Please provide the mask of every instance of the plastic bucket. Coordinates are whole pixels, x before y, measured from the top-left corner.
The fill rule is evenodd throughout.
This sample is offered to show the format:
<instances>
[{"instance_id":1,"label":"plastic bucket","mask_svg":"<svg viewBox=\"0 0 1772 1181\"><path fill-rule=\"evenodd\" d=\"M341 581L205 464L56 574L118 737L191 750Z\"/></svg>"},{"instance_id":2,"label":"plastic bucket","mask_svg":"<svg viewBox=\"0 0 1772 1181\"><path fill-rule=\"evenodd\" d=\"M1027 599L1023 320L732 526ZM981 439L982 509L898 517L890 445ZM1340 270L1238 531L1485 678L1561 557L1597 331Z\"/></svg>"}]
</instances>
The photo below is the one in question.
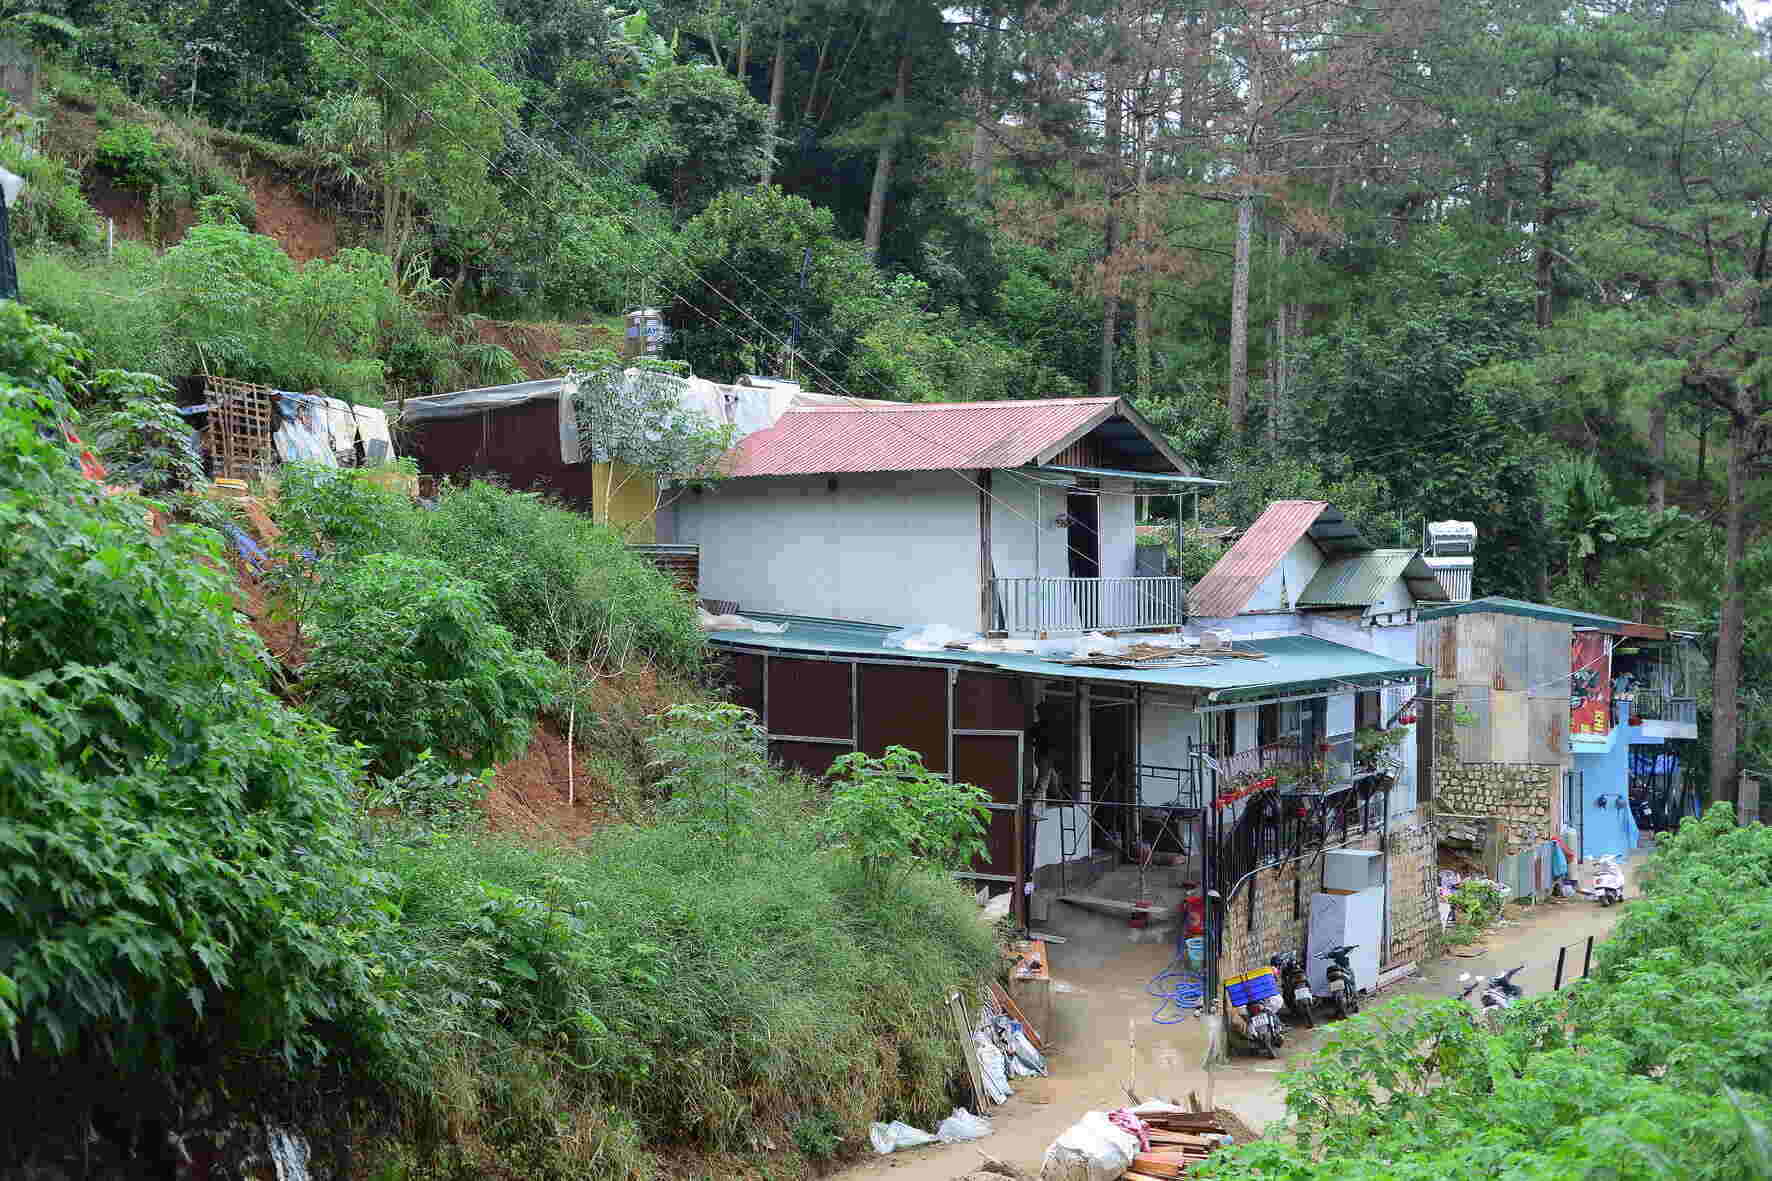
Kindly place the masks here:
<instances>
[{"instance_id":1,"label":"plastic bucket","mask_svg":"<svg viewBox=\"0 0 1772 1181\"><path fill-rule=\"evenodd\" d=\"M1196 936L1185 939L1185 961L1189 970L1197 972L1203 969L1204 953L1204 937Z\"/></svg>"}]
</instances>

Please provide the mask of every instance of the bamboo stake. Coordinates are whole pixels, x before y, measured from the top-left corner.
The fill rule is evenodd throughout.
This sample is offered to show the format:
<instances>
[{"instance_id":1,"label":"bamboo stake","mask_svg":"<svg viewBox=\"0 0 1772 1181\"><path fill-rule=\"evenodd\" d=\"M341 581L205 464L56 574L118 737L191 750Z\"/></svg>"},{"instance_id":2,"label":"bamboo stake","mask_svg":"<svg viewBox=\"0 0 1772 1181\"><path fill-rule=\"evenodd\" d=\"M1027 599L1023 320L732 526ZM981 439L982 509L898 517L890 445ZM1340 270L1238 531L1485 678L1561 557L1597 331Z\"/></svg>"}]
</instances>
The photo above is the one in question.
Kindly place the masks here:
<instances>
[{"instance_id":1,"label":"bamboo stake","mask_svg":"<svg viewBox=\"0 0 1772 1181\"><path fill-rule=\"evenodd\" d=\"M576 706L575 701L569 711L569 728L567 738L567 761L569 792L569 807L575 806L575 787L573 753Z\"/></svg>"}]
</instances>

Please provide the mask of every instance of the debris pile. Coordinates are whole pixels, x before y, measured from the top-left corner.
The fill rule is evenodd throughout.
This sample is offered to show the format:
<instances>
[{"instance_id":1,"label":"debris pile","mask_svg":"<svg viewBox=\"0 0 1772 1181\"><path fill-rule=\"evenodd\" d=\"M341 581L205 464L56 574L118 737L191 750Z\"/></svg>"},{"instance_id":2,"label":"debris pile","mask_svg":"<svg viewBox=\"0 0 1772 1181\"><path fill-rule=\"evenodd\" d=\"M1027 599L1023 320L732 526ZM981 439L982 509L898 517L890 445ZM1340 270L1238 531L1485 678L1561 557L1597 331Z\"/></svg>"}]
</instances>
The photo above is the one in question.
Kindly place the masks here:
<instances>
[{"instance_id":1,"label":"debris pile","mask_svg":"<svg viewBox=\"0 0 1772 1181\"><path fill-rule=\"evenodd\" d=\"M1039 1181L1160 1181L1181 1176L1216 1150L1250 1138L1247 1129L1229 1113L1189 1110L1170 1103L1155 1101L1111 1112L1091 1111L1063 1134L1046 1150Z\"/></svg>"}]
</instances>

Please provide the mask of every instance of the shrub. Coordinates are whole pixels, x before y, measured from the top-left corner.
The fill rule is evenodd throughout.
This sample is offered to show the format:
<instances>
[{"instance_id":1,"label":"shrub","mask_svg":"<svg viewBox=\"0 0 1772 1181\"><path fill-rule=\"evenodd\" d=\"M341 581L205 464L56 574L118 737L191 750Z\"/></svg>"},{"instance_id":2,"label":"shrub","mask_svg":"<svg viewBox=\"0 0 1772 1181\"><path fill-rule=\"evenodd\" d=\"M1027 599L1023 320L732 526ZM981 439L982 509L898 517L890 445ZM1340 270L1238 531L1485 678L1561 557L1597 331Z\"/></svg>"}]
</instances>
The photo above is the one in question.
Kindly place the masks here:
<instances>
[{"instance_id":1,"label":"shrub","mask_svg":"<svg viewBox=\"0 0 1772 1181\"><path fill-rule=\"evenodd\" d=\"M172 164L166 148L148 127L134 123L122 123L111 126L98 134L95 145L95 163L121 187L146 193L167 183L173 178Z\"/></svg>"},{"instance_id":2,"label":"shrub","mask_svg":"<svg viewBox=\"0 0 1772 1181\"><path fill-rule=\"evenodd\" d=\"M127 397L123 405L99 418L94 437L95 445L109 467L114 481L139 483L142 491L149 494L194 488L208 483L200 456L196 451L192 428L165 396L172 388L154 375L103 369L95 377L92 386L101 397Z\"/></svg>"},{"instance_id":3,"label":"shrub","mask_svg":"<svg viewBox=\"0 0 1772 1181\"><path fill-rule=\"evenodd\" d=\"M648 740L655 766L665 770L657 785L669 793L671 812L704 834L716 836L728 845L743 835L754 820L757 795L768 775L766 738L752 711L728 702L703 705L680 704L666 711L660 731Z\"/></svg>"},{"instance_id":4,"label":"shrub","mask_svg":"<svg viewBox=\"0 0 1772 1181\"><path fill-rule=\"evenodd\" d=\"M103 496L50 431L63 385L72 379L66 342L7 304L0 312L0 571L0 848L0 1022L16 1050L0 1067L12 1094L28 1094L28 1079L62 1056L107 1059L119 1070L168 1066L177 1055L273 1048L292 1060L320 1052L313 1023L348 1020L369 995L365 967L349 946L373 905L353 878L352 855L340 825L354 764L317 723L280 705L263 687L262 647L236 623L218 555L197 532L176 527L160 538L144 530L139 499Z\"/></svg>"},{"instance_id":5,"label":"shrub","mask_svg":"<svg viewBox=\"0 0 1772 1181\"><path fill-rule=\"evenodd\" d=\"M983 851L989 799L985 790L969 784L951 782L925 768L920 753L894 745L881 758L858 752L840 757L833 763L831 802L824 821L826 835L856 861L871 889L884 891L920 869L955 869Z\"/></svg>"},{"instance_id":6,"label":"shrub","mask_svg":"<svg viewBox=\"0 0 1772 1181\"><path fill-rule=\"evenodd\" d=\"M479 816L479 808L489 786L490 774L485 771L472 772L453 767L424 750L407 769L392 778L373 774L363 796L363 807L372 810L392 810L428 826L441 829L459 829Z\"/></svg>"},{"instance_id":7,"label":"shrub","mask_svg":"<svg viewBox=\"0 0 1772 1181\"><path fill-rule=\"evenodd\" d=\"M0 145L0 163L23 178L26 183L9 215L9 228L15 247L27 249L61 246L84 252L96 250L103 239L97 214L81 192L79 173L63 161L42 153L25 156L21 147L9 141Z\"/></svg>"},{"instance_id":8,"label":"shrub","mask_svg":"<svg viewBox=\"0 0 1772 1181\"><path fill-rule=\"evenodd\" d=\"M616 532L533 493L516 493L479 480L465 489L444 491L435 512L423 514L423 550L481 586L503 622L523 644L551 652L568 661L612 668L643 660L671 672L695 672L701 665L706 646L687 598L657 569L630 553Z\"/></svg>"},{"instance_id":9,"label":"shrub","mask_svg":"<svg viewBox=\"0 0 1772 1181\"><path fill-rule=\"evenodd\" d=\"M481 767L524 750L538 710L551 699L557 672L540 652L518 649L509 632L495 621L483 593L436 561L380 553L348 567L336 579L323 584L304 623L313 647L301 683L309 705L321 716L369 748L378 771L396 774L414 766L427 751L452 767Z\"/></svg>"}]
</instances>

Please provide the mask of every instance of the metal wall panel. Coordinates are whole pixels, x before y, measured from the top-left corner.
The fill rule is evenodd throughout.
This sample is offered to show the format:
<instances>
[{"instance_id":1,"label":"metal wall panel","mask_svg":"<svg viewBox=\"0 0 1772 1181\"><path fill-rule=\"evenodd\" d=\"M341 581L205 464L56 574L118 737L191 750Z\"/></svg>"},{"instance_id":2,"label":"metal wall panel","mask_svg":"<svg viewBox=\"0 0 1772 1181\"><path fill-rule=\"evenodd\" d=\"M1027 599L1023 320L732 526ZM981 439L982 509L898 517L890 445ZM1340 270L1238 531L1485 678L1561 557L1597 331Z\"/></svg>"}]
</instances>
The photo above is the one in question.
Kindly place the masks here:
<instances>
[{"instance_id":1,"label":"metal wall panel","mask_svg":"<svg viewBox=\"0 0 1772 1181\"><path fill-rule=\"evenodd\" d=\"M768 663L768 729L771 734L805 736L849 740L853 735L850 707L851 671L849 662L792 659L772 656Z\"/></svg>"},{"instance_id":2,"label":"metal wall panel","mask_svg":"<svg viewBox=\"0 0 1772 1181\"><path fill-rule=\"evenodd\" d=\"M972 872L1012 878L1019 868L1015 854L1014 823L1021 799L1022 741L1020 734L954 734L954 780L973 784L986 790L992 800L987 845L988 860L975 863Z\"/></svg>"},{"instance_id":3,"label":"metal wall panel","mask_svg":"<svg viewBox=\"0 0 1772 1181\"><path fill-rule=\"evenodd\" d=\"M1563 765L1567 763L1568 704L1566 695L1560 698L1528 697L1528 749L1527 762L1543 765Z\"/></svg>"},{"instance_id":4,"label":"metal wall panel","mask_svg":"<svg viewBox=\"0 0 1772 1181\"><path fill-rule=\"evenodd\" d=\"M816 778L822 778L828 771L835 759L850 752L846 745L789 741L770 741L769 748L771 757Z\"/></svg>"},{"instance_id":5,"label":"metal wall panel","mask_svg":"<svg viewBox=\"0 0 1772 1181\"><path fill-rule=\"evenodd\" d=\"M729 678L733 687L733 698L736 703L756 712L761 719L763 712L763 680L764 658L759 654L738 652L729 654L727 665Z\"/></svg>"},{"instance_id":6,"label":"metal wall panel","mask_svg":"<svg viewBox=\"0 0 1772 1181\"><path fill-rule=\"evenodd\" d=\"M1494 683L1495 687L1510 692L1522 692L1530 682L1530 650L1535 638L1535 621L1515 616L1496 616L1498 659L1497 679Z\"/></svg>"},{"instance_id":7,"label":"metal wall panel","mask_svg":"<svg viewBox=\"0 0 1772 1181\"><path fill-rule=\"evenodd\" d=\"M925 766L937 771L947 771L948 669L866 664L859 665L860 746L865 753L882 755L888 745L901 745L923 754Z\"/></svg>"},{"instance_id":8,"label":"metal wall panel","mask_svg":"<svg viewBox=\"0 0 1772 1181\"><path fill-rule=\"evenodd\" d=\"M1459 636L1457 659L1457 678L1460 683L1491 686L1498 667L1496 652L1497 637L1495 616L1486 614L1457 616Z\"/></svg>"},{"instance_id":9,"label":"metal wall panel","mask_svg":"<svg viewBox=\"0 0 1772 1181\"><path fill-rule=\"evenodd\" d=\"M1471 714L1473 724L1456 727L1460 761L1466 763L1484 763L1492 761L1493 742L1492 737L1490 695L1492 691L1485 685L1461 684L1458 688L1458 704L1463 705Z\"/></svg>"},{"instance_id":10,"label":"metal wall panel","mask_svg":"<svg viewBox=\"0 0 1772 1181\"><path fill-rule=\"evenodd\" d=\"M1528 700L1523 690L1493 690L1490 696L1491 714L1491 746L1493 762L1516 764L1529 762L1529 731Z\"/></svg>"},{"instance_id":11,"label":"metal wall panel","mask_svg":"<svg viewBox=\"0 0 1772 1181\"><path fill-rule=\"evenodd\" d=\"M1020 680L1015 677L963 671L958 675L955 687L953 727L957 730L1025 730L1030 722Z\"/></svg>"}]
</instances>

